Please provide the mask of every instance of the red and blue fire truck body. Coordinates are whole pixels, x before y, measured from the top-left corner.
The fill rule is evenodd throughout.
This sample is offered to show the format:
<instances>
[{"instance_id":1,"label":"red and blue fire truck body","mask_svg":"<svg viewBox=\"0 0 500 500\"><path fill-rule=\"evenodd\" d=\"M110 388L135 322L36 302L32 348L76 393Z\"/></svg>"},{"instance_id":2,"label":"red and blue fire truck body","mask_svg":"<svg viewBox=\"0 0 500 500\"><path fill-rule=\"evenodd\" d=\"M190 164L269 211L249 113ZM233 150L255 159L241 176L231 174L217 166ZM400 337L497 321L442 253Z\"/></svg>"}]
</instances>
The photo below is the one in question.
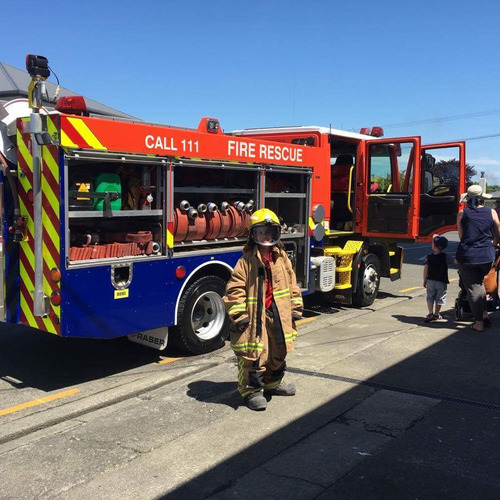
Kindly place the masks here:
<instances>
[{"instance_id":1,"label":"red and blue fire truck body","mask_svg":"<svg viewBox=\"0 0 500 500\"><path fill-rule=\"evenodd\" d=\"M128 120L88 116L82 98L63 98L55 110L47 111L30 96L31 115L19 118L9 137L17 152L16 158L2 153L3 172L0 176L3 238L0 254L3 260L0 312L4 321L23 324L64 337L108 339L127 335L132 340L162 350L170 333L180 346L196 354L220 348L228 334L228 319L222 302L225 286L247 240L248 219L252 211L266 206L278 214L282 222L282 240L294 266L304 295L321 292L330 301L363 306L373 303L382 277L400 278L404 252L397 242L429 241L434 233L453 230L461 192L465 189L465 144L460 142L422 146L419 136L388 139L372 136L369 129L358 134L319 127L297 127L245 130L224 134L217 119L203 118L196 130ZM448 175L437 175L435 151L451 149L455 151L456 169ZM34 87L44 77L33 76Z\"/></svg>"}]
</instances>

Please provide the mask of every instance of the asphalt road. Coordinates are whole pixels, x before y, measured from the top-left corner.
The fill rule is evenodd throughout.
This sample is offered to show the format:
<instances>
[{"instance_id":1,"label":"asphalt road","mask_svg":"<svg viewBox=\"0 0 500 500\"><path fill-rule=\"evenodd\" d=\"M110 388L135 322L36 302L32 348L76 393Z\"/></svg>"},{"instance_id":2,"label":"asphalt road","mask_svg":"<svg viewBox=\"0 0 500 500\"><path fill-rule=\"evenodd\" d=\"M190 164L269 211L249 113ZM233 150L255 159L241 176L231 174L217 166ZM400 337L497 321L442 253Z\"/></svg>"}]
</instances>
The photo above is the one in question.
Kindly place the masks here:
<instances>
[{"instance_id":1,"label":"asphalt road","mask_svg":"<svg viewBox=\"0 0 500 500\"><path fill-rule=\"evenodd\" d=\"M235 390L236 369L233 355L228 347L204 356L187 357L170 349L165 356L122 339L110 342L60 339L21 327L4 328L0 337L0 461L0 498L134 499L167 498L287 498L291 499L368 498L500 498L498 421L500 413L500 377L497 352L500 346L495 314L493 328L480 335L452 320L451 306L458 289L456 279L449 286L450 302L444 312L445 320L434 324L423 324L426 309L422 286L422 267L428 245L408 246L403 281L383 283L380 299L369 308L358 310L330 305L302 320L296 349L289 357L289 373L299 389L296 398L271 398L267 412L257 414L245 408Z\"/></svg>"},{"instance_id":2,"label":"asphalt road","mask_svg":"<svg viewBox=\"0 0 500 500\"><path fill-rule=\"evenodd\" d=\"M110 341L83 339L63 339L22 326L0 324L0 417L2 424L42 412L46 408L52 408L100 394L104 391L115 390L147 375L156 376L174 368L172 363L187 355L172 348L159 352L130 342L124 338ZM413 295L422 291L422 280L423 260L430 250L429 244L405 244L405 260L402 279L392 282L387 279L382 279L377 303L383 305L388 299ZM326 304L314 300L306 302L313 312L306 321L317 319L316 313L323 317L340 319L346 315L352 314L353 309L332 304ZM457 238L455 233L451 233L449 253L454 252ZM188 356L195 365L200 359ZM454 279L452 270L450 276Z\"/></svg>"}]
</instances>

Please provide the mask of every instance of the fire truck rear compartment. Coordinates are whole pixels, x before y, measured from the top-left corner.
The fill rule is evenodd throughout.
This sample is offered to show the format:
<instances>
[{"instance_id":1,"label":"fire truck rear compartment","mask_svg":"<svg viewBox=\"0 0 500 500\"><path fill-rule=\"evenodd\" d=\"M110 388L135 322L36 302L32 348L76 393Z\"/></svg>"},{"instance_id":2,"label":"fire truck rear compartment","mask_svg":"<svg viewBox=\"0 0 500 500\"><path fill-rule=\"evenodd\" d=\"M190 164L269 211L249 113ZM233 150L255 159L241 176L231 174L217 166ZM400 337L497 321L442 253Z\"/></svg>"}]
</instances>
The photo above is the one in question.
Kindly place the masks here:
<instances>
[{"instance_id":1,"label":"fire truck rear compartment","mask_svg":"<svg viewBox=\"0 0 500 500\"><path fill-rule=\"evenodd\" d=\"M67 174L68 182L68 218L67 259L69 263L82 263L105 259L151 257L164 255L165 227L163 218L164 192L164 172L158 165L142 164L125 164L97 161L75 161L69 160Z\"/></svg>"}]
</instances>

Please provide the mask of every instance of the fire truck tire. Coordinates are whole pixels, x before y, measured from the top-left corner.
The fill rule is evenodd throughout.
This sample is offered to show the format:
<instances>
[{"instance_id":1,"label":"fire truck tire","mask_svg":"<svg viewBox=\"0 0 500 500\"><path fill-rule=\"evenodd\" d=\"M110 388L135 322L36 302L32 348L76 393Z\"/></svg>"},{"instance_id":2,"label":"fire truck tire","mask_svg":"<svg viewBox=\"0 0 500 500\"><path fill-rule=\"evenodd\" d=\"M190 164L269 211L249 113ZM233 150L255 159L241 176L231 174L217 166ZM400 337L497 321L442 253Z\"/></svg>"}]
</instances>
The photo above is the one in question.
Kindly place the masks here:
<instances>
[{"instance_id":1,"label":"fire truck tire","mask_svg":"<svg viewBox=\"0 0 500 500\"><path fill-rule=\"evenodd\" d=\"M358 275L358 281L356 291L353 296L353 304L357 307L363 307L370 306L374 302L378 292L380 284L381 268L379 258L374 254L368 254L363 258Z\"/></svg>"},{"instance_id":2,"label":"fire truck tire","mask_svg":"<svg viewBox=\"0 0 500 500\"><path fill-rule=\"evenodd\" d=\"M210 352L222 347L229 334L229 319L226 313L222 298L225 293L226 282L219 277L210 275L198 279L185 290L179 302L178 315L178 323L173 332L172 339L178 347L193 354L202 354Z\"/></svg>"}]
</instances>

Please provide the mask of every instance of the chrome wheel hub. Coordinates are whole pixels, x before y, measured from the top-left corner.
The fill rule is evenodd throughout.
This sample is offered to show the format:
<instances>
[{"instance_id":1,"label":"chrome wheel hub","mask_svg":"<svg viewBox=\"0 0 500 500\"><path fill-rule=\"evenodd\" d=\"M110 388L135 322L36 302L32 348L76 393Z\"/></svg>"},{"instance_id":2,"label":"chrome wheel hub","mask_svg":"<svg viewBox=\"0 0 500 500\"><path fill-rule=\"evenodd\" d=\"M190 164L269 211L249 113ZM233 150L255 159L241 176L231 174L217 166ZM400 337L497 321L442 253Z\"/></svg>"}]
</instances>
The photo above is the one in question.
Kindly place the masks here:
<instances>
[{"instance_id":1,"label":"chrome wheel hub","mask_svg":"<svg viewBox=\"0 0 500 500\"><path fill-rule=\"evenodd\" d=\"M365 268L363 276L363 289L366 294L370 295L374 293L377 289L379 278L376 268L370 264Z\"/></svg>"},{"instance_id":2,"label":"chrome wheel hub","mask_svg":"<svg viewBox=\"0 0 500 500\"><path fill-rule=\"evenodd\" d=\"M209 340L217 336L222 330L225 319L225 310L222 298L219 294L213 291L208 291L199 296L193 307L191 317L191 323L194 333L202 340Z\"/></svg>"}]
</instances>

